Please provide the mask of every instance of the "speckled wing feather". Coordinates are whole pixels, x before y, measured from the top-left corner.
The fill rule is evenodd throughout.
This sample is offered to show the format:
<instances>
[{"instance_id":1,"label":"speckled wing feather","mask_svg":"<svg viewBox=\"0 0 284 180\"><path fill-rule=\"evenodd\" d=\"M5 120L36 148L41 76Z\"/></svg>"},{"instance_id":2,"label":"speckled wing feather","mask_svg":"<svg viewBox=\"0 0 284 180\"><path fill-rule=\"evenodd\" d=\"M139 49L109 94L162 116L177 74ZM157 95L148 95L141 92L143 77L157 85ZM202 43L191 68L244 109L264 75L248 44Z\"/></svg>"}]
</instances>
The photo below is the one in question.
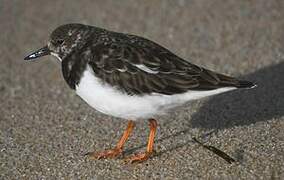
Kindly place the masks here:
<instances>
[{"instance_id":1,"label":"speckled wing feather","mask_svg":"<svg viewBox=\"0 0 284 180\"><path fill-rule=\"evenodd\" d=\"M124 39L117 39L108 43L100 43L92 47L92 53L94 56L89 62L94 71L95 75L100 78L103 82L115 87L129 94L140 94L159 93L169 95L183 93L189 90L206 90L229 86L240 86L239 81L233 78L224 75L218 74L206 69L199 67L184 60L175 55L168 50L149 40L128 34L126 42Z\"/></svg>"}]
</instances>

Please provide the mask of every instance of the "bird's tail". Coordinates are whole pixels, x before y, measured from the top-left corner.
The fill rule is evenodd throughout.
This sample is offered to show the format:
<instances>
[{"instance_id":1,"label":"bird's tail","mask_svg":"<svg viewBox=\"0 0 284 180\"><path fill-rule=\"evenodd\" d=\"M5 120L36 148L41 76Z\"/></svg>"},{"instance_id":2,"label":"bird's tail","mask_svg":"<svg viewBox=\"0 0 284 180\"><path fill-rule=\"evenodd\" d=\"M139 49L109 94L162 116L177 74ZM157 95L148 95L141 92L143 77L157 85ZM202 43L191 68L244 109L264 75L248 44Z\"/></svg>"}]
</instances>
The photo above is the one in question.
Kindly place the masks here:
<instances>
[{"instance_id":1,"label":"bird's tail","mask_svg":"<svg viewBox=\"0 0 284 180\"><path fill-rule=\"evenodd\" d=\"M226 87L227 86L232 86L238 88L246 88L248 89L253 88L257 86L256 83L244 80L240 80L236 78L228 76L221 74L217 74L218 78L219 78L220 82L221 85Z\"/></svg>"},{"instance_id":2,"label":"bird's tail","mask_svg":"<svg viewBox=\"0 0 284 180\"><path fill-rule=\"evenodd\" d=\"M239 80L237 84L236 85L237 88L250 88L248 89L253 88L257 87L257 84L252 82L243 80Z\"/></svg>"},{"instance_id":3,"label":"bird's tail","mask_svg":"<svg viewBox=\"0 0 284 180\"><path fill-rule=\"evenodd\" d=\"M243 80L240 80L236 78L222 74L216 73L212 71L205 69L204 68L202 73L200 73L200 77L199 81L201 82L198 88L201 89L214 89L226 87L247 88L252 88L256 87L256 84L252 82Z\"/></svg>"}]
</instances>

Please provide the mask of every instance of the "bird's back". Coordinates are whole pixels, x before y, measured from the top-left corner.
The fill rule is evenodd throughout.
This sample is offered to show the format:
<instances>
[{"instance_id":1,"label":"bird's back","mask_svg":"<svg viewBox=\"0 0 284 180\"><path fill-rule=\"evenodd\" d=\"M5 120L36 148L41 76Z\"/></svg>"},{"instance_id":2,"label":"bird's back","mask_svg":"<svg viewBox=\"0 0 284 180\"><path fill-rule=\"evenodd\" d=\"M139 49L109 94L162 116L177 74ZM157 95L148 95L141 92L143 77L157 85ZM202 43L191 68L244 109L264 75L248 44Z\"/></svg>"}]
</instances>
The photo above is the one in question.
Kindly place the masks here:
<instances>
[{"instance_id":1,"label":"bird's back","mask_svg":"<svg viewBox=\"0 0 284 180\"><path fill-rule=\"evenodd\" d=\"M113 32L104 30L96 41L91 50L94 56L89 63L93 69L96 76L100 78L104 82L116 87L130 94L142 94L159 93L169 95L183 93L189 90L194 90L198 91L211 90L225 87L248 88L255 86L251 82L239 80L235 78L215 72L193 64L179 57L160 45L152 41L138 36Z\"/></svg>"}]
</instances>

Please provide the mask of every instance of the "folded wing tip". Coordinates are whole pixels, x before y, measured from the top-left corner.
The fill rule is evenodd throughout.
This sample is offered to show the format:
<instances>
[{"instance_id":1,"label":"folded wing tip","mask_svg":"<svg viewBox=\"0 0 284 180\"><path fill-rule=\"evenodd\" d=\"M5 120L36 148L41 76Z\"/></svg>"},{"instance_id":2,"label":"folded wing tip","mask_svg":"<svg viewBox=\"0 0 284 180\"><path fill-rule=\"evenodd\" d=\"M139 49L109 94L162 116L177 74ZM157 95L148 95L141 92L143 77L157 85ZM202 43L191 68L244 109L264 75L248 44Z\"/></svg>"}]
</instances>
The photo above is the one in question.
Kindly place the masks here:
<instances>
[{"instance_id":1,"label":"folded wing tip","mask_svg":"<svg viewBox=\"0 0 284 180\"><path fill-rule=\"evenodd\" d=\"M239 81L237 88L248 88L249 89L257 87L257 84L253 82L241 80L242 81Z\"/></svg>"}]
</instances>

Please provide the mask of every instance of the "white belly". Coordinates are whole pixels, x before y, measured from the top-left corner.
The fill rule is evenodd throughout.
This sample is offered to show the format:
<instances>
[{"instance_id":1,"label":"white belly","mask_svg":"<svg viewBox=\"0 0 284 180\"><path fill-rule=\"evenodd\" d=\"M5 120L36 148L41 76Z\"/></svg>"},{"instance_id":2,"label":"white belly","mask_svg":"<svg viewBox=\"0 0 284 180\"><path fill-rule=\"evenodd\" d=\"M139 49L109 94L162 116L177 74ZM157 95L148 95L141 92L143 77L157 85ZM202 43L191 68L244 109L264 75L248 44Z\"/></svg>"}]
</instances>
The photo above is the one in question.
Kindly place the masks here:
<instances>
[{"instance_id":1,"label":"white belly","mask_svg":"<svg viewBox=\"0 0 284 180\"><path fill-rule=\"evenodd\" d=\"M237 88L221 88L216 90L206 91L189 91L185 93L181 94L173 95L151 94L142 96L130 96L117 90L108 85L101 83L99 79L94 76L93 71L88 65L87 70L84 72L79 84L76 88L76 93L91 106L97 110L103 113L117 117L122 118L134 120L142 118L150 118L155 115L159 115L165 113L169 109L182 104L188 101L198 99L207 96L217 94L231 90L235 89Z\"/></svg>"}]
</instances>

